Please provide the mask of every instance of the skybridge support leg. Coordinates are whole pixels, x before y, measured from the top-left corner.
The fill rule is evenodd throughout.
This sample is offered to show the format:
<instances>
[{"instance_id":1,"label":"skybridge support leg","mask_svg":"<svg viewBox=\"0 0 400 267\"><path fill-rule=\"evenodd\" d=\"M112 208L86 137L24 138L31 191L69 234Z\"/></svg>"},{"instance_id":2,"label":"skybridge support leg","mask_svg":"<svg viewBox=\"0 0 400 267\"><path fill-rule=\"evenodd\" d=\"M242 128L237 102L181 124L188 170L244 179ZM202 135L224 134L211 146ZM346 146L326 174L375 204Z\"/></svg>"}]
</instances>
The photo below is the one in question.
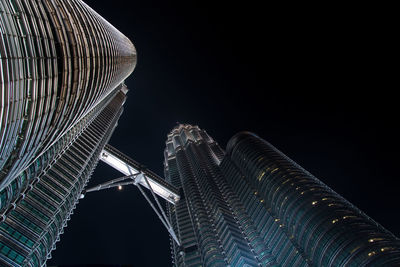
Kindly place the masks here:
<instances>
[{"instance_id":1,"label":"skybridge support leg","mask_svg":"<svg viewBox=\"0 0 400 267\"><path fill-rule=\"evenodd\" d=\"M145 198L153 209L169 233L176 243L180 246L180 243L172 227L169 222L166 218L164 219L163 217L148 197L139 184L137 186L140 191ZM164 214L163 208L162 210L160 207L161 212ZM157 199L156 197L155 199ZM153 195L154 197L154 194Z\"/></svg>"},{"instance_id":2,"label":"skybridge support leg","mask_svg":"<svg viewBox=\"0 0 400 267\"><path fill-rule=\"evenodd\" d=\"M128 157L107 144L101 154L100 159L112 167L126 175L124 176L93 187L85 190L82 194L81 198L85 197L85 193L103 190L115 187L120 187L126 185L136 185L156 214L175 242L180 246L180 243L159 201L157 195L174 205L179 201L180 197L176 188L166 182L161 178L143 166ZM157 204L155 205L151 200L142 187L149 189L151 194Z\"/></svg>"}]
</instances>

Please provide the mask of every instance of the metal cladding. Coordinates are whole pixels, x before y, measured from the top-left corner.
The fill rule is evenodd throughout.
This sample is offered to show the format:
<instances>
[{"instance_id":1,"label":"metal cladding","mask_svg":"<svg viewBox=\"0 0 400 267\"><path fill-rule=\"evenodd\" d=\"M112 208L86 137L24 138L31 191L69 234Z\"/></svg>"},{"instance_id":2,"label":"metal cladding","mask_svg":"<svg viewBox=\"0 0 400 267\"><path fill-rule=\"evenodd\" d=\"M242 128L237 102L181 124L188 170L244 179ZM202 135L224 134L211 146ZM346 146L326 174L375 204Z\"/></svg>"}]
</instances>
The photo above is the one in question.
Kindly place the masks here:
<instances>
[{"instance_id":1,"label":"metal cladding","mask_svg":"<svg viewBox=\"0 0 400 267\"><path fill-rule=\"evenodd\" d=\"M135 69L136 53L134 46L128 39L83 2L79 0L62 1L28 0L0 0L0 55L1 59L0 70L1 83L0 110L0 190L9 185L20 173L75 125L119 85Z\"/></svg>"},{"instance_id":2,"label":"metal cladding","mask_svg":"<svg viewBox=\"0 0 400 267\"><path fill-rule=\"evenodd\" d=\"M80 0L12 0L0 0L0 75L1 79L0 116L0 266L43 266L68 221L85 185L98 161L100 154L116 126L128 91L123 81L134 69L136 62L136 52L132 43L121 33Z\"/></svg>"},{"instance_id":3,"label":"metal cladding","mask_svg":"<svg viewBox=\"0 0 400 267\"><path fill-rule=\"evenodd\" d=\"M100 160L104 162L125 175L125 177L130 176L136 176L134 184L138 186L140 185L150 190L160 197L173 204L179 201L179 192L177 192L176 188L172 186L163 179L153 172L131 158L119 151L115 148L108 144L104 148L100 156ZM109 182L105 184L110 185Z\"/></svg>"},{"instance_id":4,"label":"metal cladding","mask_svg":"<svg viewBox=\"0 0 400 267\"><path fill-rule=\"evenodd\" d=\"M266 255L270 254L268 248L262 243L259 237L253 234L255 230L253 226L247 227L249 221L238 198L229 186L218 165L224 156L223 151L205 131L201 130L196 126L184 125L179 125L168 135L167 146L165 153L165 175L168 182L181 189L181 199L175 206L167 205L171 223L181 242L181 246L171 242L174 266L256 266L258 262L254 250L249 244L249 240L254 240L258 245L257 249Z\"/></svg>"},{"instance_id":5,"label":"metal cladding","mask_svg":"<svg viewBox=\"0 0 400 267\"><path fill-rule=\"evenodd\" d=\"M400 240L268 143L252 133L243 132L232 137L228 144L226 155L214 140L196 126L179 125L168 135L167 146L165 153L165 175L167 180L181 190L181 200L176 206L168 205L170 220L182 245L178 246L171 241L173 261L175 266L192 266L196 265L215 266L242 266L246 264L252 266L400 266Z\"/></svg>"},{"instance_id":6,"label":"metal cladding","mask_svg":"<svg viewBox=\"0 0 400 267\"><path fill-rule=\"evenodd\" d=\"M222 163L220 167L226 169L226 174L233 165L235 170L229 172L230 182L248 210L252 210L255 203L261 203L265 217L261 219L255 213L251 214L253 219L259 230L265 237L266 244L276 250L275 256L284 260L283 265L295 265L287 260L301 254L306 263L316 266L400 266L400 240L316 178L271 145L254 134L244 132L236 135L230 140L227 146L226 164ZM279 237L274 233L275 229L279 229ZM242 175L240 183L240 177L234 173Z\"/></svg>"},{"instance_id":7,"label":"metal cladding","mask_svg":"<svg viewBox=\"0 0 400 267\"><path fill-rule=\"evenodd\" d=\"M52 159L45 165L35 165L30 167L30 172L25 174L33 176L25 179L34 179L29 190L23 193L23 198L18 201L15 206L7 211L0 225L0 266L43 266L47 259L51 257L51 252L67 224L81 194L98 162L100 153L110 137L122 112L122 106L126 97L122 90L114 94L112 99L93 120L89 121L85 129L60 155L56 155L56 148L47 150L42 156Z\"/></svg>"}]
</instances>

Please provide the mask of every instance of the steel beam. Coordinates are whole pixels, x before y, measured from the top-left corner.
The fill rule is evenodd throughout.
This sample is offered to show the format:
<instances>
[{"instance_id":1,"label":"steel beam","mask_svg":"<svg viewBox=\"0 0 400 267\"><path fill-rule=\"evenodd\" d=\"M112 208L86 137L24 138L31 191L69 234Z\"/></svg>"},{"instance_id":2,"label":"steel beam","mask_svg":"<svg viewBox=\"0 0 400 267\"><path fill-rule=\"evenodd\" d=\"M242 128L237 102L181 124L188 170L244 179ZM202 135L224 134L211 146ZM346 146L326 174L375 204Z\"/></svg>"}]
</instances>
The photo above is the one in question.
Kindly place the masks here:
<instances>
[{"instance_id":1,"label":"steel beam","mask_svg":"<svg viewBox=\"0 0 400 267\"><path fill-rule=\"evenodd\" d=\"M135 161L113 147L107 144L100 155L100 160L106 163L110 166L127 176L135 176L140 174L144 175L146 179L136 179L135 182L148 189L153 191L154 193L163 198L169 202L175 205L177 201L179 201L180 197L177 189L173 186L168 183L163 179L153 172L149 170L144 166Z\"/></svg>"}]
</instances>

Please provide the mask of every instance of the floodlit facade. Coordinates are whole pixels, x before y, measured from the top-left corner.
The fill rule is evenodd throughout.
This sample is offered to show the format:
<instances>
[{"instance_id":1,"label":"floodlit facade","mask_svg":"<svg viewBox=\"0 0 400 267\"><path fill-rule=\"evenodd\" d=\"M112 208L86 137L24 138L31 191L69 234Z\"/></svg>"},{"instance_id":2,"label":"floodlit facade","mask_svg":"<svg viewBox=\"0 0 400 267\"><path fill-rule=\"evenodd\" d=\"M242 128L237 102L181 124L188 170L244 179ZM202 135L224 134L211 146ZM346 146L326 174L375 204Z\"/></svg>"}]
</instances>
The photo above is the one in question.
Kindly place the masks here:
<instances>
[{"instance_id":1,"label":"floodlit facade","mask_svg":"<svg viewBox=\"0 0 400 267\"><path fill-rule=\"evenodd\" d=\"M228 143L226 152L203 130L191 125L177 125L168 136L165 153L165 175L167 180L181 191L181 199L176 206L168 204L168 214L181 245L171 242L173 262L175 266L365 266L400 266L400 240L375 222L320 181L268 143L252 133L245 132L235 135Z\"/></svg>"},{"instance_id":2,"label":"floodlit facade","mask_svg":"<svg viewBox=\"0 0 400 267\"><path fill-rule=\"evenodd\" d=\"M18 175L83 119L103 100L132 72L135 65L136 54L133 45L127 38L80 0L63 1L59 0L51 1L24 0L18 1L0 0L0 54L1 58L0 71L1 86L0 133L0 190L9 190L12 184L20 189L21 182L16 181ZM6 199L13 199L14 196L7 194Z\"/></svg>"},{"instance_id":3,"label":"floodlit facade","mask_svg":"<svg viewBox=\"0 0 400 267\"><path fill-rule=\"evenodd\" d=\"M1 84L0 107L0 266L40 266L44 264L69 219L81 193L99 159L99 155L112 134L122 110L128 90L122 81L133 72L136 61L136 52L132 42L88 6L80 0L55 1L22 0L18 1L0 0L0 80Z\"/></svg>"},{"instance_id":4,"label":"floodlit facade","mask_svg":"<svg viewBox=\"0 0 400 267\"><path fill-rule=\"evenodd\" d=\"M20 199L7 210L0 225L0 266L42 266L49 257L65 227L89 178L98 162L100 153L110 137L122 112L122 105L126 98L124 90L116 91L109 102L98 114L93 120L87 119L85 128L63 152L57 155L57 148L63 145L61 140L43 154L44 159L49 159L49 164L43 165L36 163L23 174L26 181L31 175L33 180L30 184L30 188L24 192Z\"/></svg>"}]
</instances>

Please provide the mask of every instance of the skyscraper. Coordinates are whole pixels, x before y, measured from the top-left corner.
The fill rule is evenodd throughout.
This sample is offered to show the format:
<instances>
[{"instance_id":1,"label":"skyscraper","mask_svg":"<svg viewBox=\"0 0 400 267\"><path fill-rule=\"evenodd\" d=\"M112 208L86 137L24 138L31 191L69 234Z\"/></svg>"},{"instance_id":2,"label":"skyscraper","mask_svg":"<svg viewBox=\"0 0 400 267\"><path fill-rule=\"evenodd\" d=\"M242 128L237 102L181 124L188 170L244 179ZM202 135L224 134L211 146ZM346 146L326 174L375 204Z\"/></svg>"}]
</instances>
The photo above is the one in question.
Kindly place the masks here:
<instances>
[{"instance_id":1,"label":"skyscraper","mask_svg":"<svg viewBox=\"0 0 400 267\"><path fill-rule=\"evenodd\" d=\"M1 0L0 5L0 27L2 36L0 40L1 70L1 102L0 119L1 123L0 134L0 191L10 186L12 182L18 187L19 183L15 182L16 177L29 165L77 124L104 99L134 70L136 54L134 47L128 39L89 7L80 0L58 1L11 1ZM8 199L13 198L9 194Z\"/></svg>"},{"instance_id":2,"label":"skyscraper","mask_svg":"<svg viewBox=\"0 0 400 267\"><path fill-rule=\"evenodd\" d=\"M168 136L165 153L165 178L181 191L181 201L175 206L168 204L168 214L181 245L171 242L173 261L175 266L194 266L198 265L213 266L310 266L398 266L400 262L400 240L389 232L271 145L257 136L247 132L240 133L231 138L228 144L226 154L205 131L190 125L177 125Z\"/></svg>"},{"instance_id":3,"label":"skyscraper","mask_svg":"<svg viewBox=\"0 0 400 267\"><path fill-rule=\"evenodd\" d=\"M0 139L0 266L40 266L44 264L65 226L98 160L100 153L110 137L116 125L126 98L127 88L122 82L135 69L136 53L134 46L126 37L80 0L63 1L59 0L50 1L28 0L16 1L0 0L0 54L1 58Z\"/></svg>"}]
</instances>

